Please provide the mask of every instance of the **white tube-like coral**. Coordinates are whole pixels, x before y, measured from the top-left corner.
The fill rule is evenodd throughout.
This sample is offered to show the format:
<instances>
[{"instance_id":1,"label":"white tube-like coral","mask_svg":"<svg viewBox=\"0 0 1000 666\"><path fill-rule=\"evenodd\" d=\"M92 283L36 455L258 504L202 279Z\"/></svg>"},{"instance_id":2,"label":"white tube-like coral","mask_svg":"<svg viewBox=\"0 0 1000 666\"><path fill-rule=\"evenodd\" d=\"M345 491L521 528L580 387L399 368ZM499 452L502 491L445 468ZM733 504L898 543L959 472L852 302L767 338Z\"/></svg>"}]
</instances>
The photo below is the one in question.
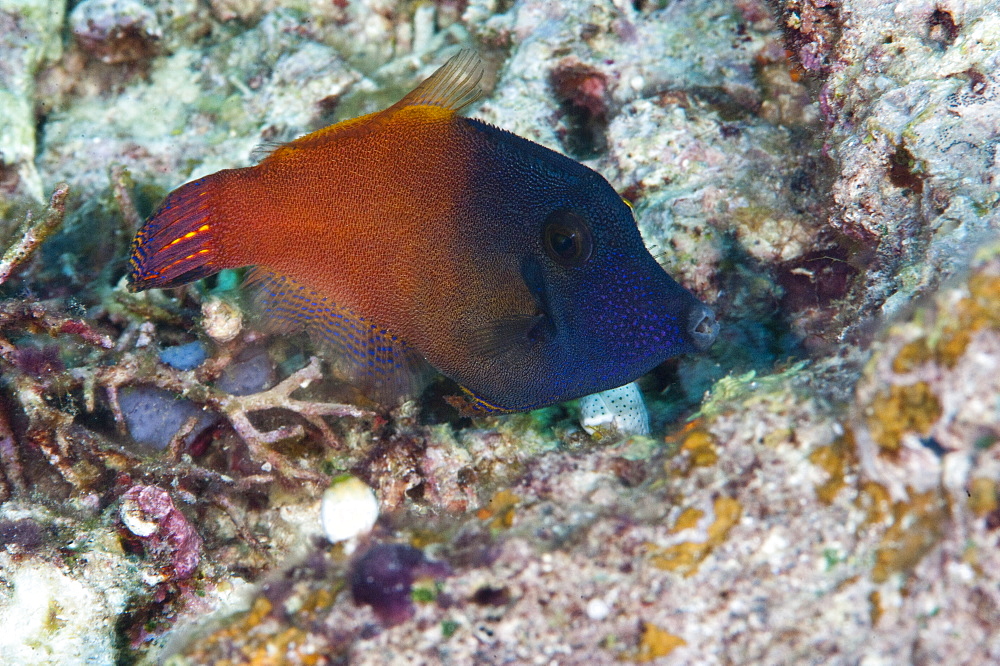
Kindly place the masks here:
<instances>
[{"instance_id":1,"label":"white tube-like coral","mask_svg":"<svg viewBox=\"0 0 1000 666\"><path fill-rule=\"evenodd\" d=\"M636 383L632 382L624 386L583 397L580 401L580 424L591 435L604 436L616 433L623 435L647 435L649 431L649 418L642 394Z\"/></svg>"}]
</instances>

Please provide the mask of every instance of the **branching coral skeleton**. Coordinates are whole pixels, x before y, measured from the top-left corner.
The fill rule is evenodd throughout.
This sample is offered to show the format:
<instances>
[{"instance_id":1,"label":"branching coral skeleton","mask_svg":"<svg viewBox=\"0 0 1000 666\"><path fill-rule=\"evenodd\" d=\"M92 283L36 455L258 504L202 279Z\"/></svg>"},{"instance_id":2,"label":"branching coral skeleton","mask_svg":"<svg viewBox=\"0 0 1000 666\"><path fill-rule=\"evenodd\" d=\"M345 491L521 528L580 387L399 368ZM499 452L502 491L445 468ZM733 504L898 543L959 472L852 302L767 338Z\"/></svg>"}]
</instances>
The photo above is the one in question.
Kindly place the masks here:
<instances>
[{"instance_id":1,"label":"branching coral skeleton","mask_svg":"<svg viewBox=\"0 0 1000 666\"><path fill-rule=\"evenodd\" d=\"M33 221L31 211L28 212L22 225L15 233L16 240L5 250L0 261L0 285L6 282L13 272L31 256L40 244L56 230L62 223L65 216L66 198L70 187L65 183L59 183L52 194L45 216L41 220Z\"/></svg>"},{"instance_id":2,"label":"branching coral skeleton","mask_svg":"<svg viewBox=\"0 0 1000 666\"><path fill-rule=\"evenodd\" d=\"M146 385L164 389L222 415L247 445L252 460L260 465L260 472L235 481L223 474L182 462L183 439L193 428L192 422L175 435L161 463L152 464L164 475L180 473L241 486L267 482L280 477L323 483L328 477L317 471L306 469L269 447L277 443L302 438L307 433L301 424L283 426L264 432L252 423L250 413L276 409L295 412L318 431L329 446L338 445L337 437L323 417L366 417L372 414L353 406L292 398L295 392L322 378L320 361L316 358L270 389L250 395L235 396L210 386L239 350L239 340L220 345L217 355L195 370L183 372L159 363L151 351L128 351L134 332L128 325L117 342L85 321L67 317L59 304L18 298L0 302L0 380L28 419L23 443L18 441L10 416L0 402L0 502L27 489L23 451L17 447L27 444L37 447L64 479L78 489L85 489L95 472L87 467L95 462L116 470L124 464L141 462L140 457L108 442L76 421L76 408L60 405L62 397L77 390L83 394L83 409L92 414L98 407L97 395L102 391L121 434L127 432L118 396L119 388L131 385ZM67 370L57 368L45 373L30 373L19 361L19 349L6 332L44 333L57 338L70 333L94 350L86 364ZM0 284L29 259L42 241L63 223L68 187L60 184L54 192L43 220L33 223L30 214L0 261ZM132 223L138 218L119 169L111 173L116 197L126 219Z\"/></svg>"},{"instance_id":3,"label":"branching coral skeleton","mask_svg":"<svg viewBox=\"0 0 1000 666\"><path fill-rule=\"evenodd\" d=\"M283 426L271 431L262 432L251 423L248 415L253 412L274 409L283 409L297 413L320 431L326 442L332 445L337 443L336 437L322 417L326 416L362 418L372 414L349 405L308 401L292 398L291 394L322 377L319 360L313 357L308 364L269 390L245 396L234 396L208 386L199 380L197 371L178 371L159 364L154 369L144 372L143 368L148 365L141 355L127 354L114 366L74 371L82 382L92 390L97 386L103 387L116 420L121 426L125 422L118 401L118 389L126 384L145 383L174 393L210 408L224 416L248 446L254 459L262 462L262 471L266 473L273 471L292 478L321 482L326 480L325 475L298 467L267 446L285 440L301 438L305 433L301 425ZM93 395L85 395L87 405L96 403Z\"/></svg>"}]
</instances>

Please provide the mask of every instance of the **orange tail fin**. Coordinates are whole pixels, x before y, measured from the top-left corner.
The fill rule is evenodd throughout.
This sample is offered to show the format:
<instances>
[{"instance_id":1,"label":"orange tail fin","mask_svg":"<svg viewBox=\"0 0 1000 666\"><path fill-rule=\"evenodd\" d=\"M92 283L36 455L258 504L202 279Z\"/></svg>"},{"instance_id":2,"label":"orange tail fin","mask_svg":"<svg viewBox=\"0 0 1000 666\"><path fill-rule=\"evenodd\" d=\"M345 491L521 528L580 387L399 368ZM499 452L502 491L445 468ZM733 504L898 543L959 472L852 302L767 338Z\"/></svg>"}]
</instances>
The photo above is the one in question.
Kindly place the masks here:
<instances>
[{"instance_id":1,"label":"orange tail fin","mask_svg":"<svg viewBox=\"0 0 1000 666\"><path fill-rule=\"evenodd\" d=\"M155 214L145 222L134 239L131 248L129 286L130 291L179 286L210 275L226 267L219 264L218 225L212 222L219 212L213 201L218 189L218 173L186 184L170 193Z\"/></svg>"}]
</instances>

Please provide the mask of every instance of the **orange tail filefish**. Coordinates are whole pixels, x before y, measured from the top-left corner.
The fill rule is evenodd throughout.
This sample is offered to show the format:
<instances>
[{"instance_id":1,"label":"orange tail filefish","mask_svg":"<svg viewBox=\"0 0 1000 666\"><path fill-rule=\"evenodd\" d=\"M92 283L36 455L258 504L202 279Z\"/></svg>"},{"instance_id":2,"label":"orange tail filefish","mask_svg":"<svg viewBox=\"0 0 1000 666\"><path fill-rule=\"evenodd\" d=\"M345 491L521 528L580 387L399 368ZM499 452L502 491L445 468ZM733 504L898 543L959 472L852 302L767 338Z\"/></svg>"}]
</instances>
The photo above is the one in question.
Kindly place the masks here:
<instances>
[{"instance_id":1,"label":"orange tail filefish","mask_svg":"<svg viewBox=\"0 0 1000 666\"><path fill-rule=\"evenodd\" d=\"M259 308L273 331L305 330L339 352L339 361L362 390L384 403L415 392L427 363L468 391L474 411L524 411L625 385L674 355L707 349L719 331L713 312L667 274L644 247L631 209L602 176L573 160L523 138L457 113L481 95L482 63L473 51L462 51L396 104L382 111L332 125L281 146L253 167L224 170L188 183L173 191L137 234L131 246L129 286L133 291L178 286L229 268L249 266Z\"/></svg>"}]
</instances>

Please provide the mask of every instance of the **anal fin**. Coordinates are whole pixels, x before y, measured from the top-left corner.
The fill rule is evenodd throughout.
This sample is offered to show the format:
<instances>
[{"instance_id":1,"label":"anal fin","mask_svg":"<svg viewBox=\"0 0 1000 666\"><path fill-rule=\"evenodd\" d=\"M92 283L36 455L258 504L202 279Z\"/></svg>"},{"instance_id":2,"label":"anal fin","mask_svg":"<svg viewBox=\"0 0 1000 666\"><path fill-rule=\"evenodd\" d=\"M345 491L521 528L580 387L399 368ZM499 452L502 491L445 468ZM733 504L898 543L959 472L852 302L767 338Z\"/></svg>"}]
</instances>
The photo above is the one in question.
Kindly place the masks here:
<instances>
[{"instance_id":1,"label":"anal fin","mask_svg":"<svg viewBox=\"0 0 1000 666\"><path fill-rule=\"evenodd\" d=\"M254 268L245 282L252 289L255 308L261 316L266 331L278 333L307 332L311 338L336 352L335 365L357 389L383 405L392 405L404 398L416 396L424 387L430 375L430 369L426 362L413 348L386 329L333 302L326 297L289 277L273 273L262 268Z\"/></svg>"},{"instance_id":2,"label":"anal fin","mask_svg":"<svg viewBox=\"0 0 1000 666\"><path fill-rule=\"evenodd\" d=\"M474 417L491 416L512 413L517 410L509 409L490 403L465 387L460 386L463 394L446 397L446 401L463 416L470 417Z\"/></svg>"}]
</instances>

